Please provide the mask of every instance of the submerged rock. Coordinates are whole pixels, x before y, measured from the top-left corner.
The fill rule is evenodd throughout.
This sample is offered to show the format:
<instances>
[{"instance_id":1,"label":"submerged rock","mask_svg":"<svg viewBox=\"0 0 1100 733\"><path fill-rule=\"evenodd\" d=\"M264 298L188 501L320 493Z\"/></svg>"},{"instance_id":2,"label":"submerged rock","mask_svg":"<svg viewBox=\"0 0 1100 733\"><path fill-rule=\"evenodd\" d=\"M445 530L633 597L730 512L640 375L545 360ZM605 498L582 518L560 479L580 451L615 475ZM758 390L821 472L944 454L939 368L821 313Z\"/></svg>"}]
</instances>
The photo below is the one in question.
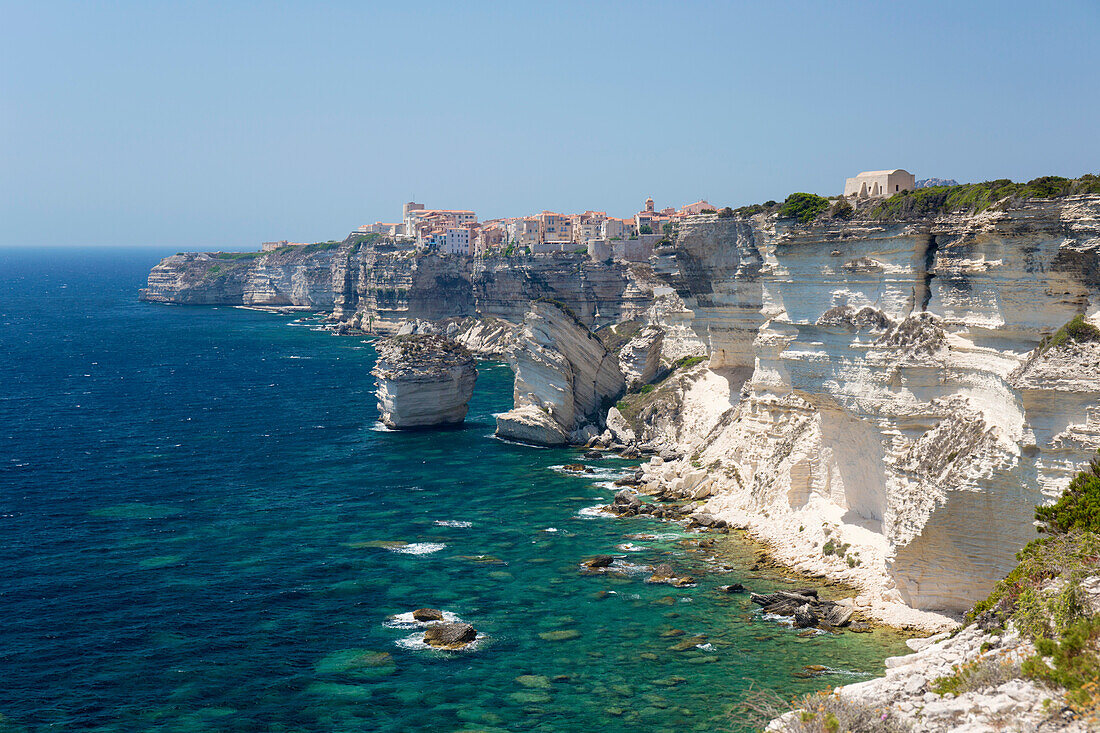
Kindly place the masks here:
<instances>
[{"instance_id":1,"label":"submerged rock","mask_svg":"<svg viewBox=\"0 0 1100 733\"><path fill-rule=\"evenodd\" d=\"M477 376L476 361L468 349L445 337L437 335L411 335L393 337L380 342L377 347L379 358L371 373L378 379L377 395L380 420L388 427L396 429L420 428L458 424L464 421Z\"/></svg>"}]
</instances>

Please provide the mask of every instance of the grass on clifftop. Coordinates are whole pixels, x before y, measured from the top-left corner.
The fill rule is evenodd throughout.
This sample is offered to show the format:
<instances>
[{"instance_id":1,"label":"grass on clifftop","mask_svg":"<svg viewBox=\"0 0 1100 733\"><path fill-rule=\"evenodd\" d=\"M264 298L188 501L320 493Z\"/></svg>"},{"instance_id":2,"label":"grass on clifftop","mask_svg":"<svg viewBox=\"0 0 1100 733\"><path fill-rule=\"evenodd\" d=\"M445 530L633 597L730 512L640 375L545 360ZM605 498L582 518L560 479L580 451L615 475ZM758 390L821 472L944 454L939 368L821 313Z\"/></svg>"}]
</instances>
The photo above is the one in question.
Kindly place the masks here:
<instances>
[{"instance_id":1,"label":"grass on clifftop","mask_svg":"<svg viewBox=\"0 0 1100 733\"><path fill-rule=\"evenodd\" d=\"M1044 537L1031 541L1017 556L1019 563L994 589L988 598L976 604L966 617L987 629L1002 629L1009 620L1035 644L1038 653L1023 663L1022 675L1064 690L1070 703L1081 712L1096 712L1100 707L1100 658L1096 649L1100 638L1100 617L1092 614L1082 580L1100 574L1100 457L1073 479L1065 492L1054 504L1038 507L1035 513ZM952 684L950 677L937 680L937 684L945 689Z\"/></svg>"},{"instance_id":2,"label":"grass on clifftop","mask_svg":"<svg viewBox=\"0 0 1100 733\"><path fill-rule=\"evenodd\" d=\"M1005 179L953 186L934 186L899 193L874 206L869 213L870 218L882 221L888 221L953 213L973 214L984 211L1001 202L1006 207L1029 198L1052 199L1078 194L1100 193L1100 177L1088 173L1077 180L1054 176L1046 176L1034 179L1026 183L1018 183Z\"/></svg>"}]
</instances>

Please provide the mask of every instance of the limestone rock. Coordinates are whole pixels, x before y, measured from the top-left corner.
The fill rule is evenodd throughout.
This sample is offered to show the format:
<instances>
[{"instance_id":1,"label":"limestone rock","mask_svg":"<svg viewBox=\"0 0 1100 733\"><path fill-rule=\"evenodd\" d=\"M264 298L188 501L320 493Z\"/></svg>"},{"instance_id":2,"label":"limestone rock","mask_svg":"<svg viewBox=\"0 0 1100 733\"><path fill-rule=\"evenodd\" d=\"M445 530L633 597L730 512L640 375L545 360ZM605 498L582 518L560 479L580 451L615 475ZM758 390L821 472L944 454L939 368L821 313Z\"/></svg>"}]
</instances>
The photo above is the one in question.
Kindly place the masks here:
<instances>
[{"instance_id":1,"label":"limestone rock","mask_svg":"<svg viewBox=\"0 0 1100 733\"><path fill-rule=\"evenodd\" d=\"M389 428L406 429L458 424L464 421L477 376L476 361L466 348L442 336L410 335L390 338L377 343L378 359L372 373L378 380L377 394L380 419Z\"/></svg>"},{"instance_id":2,"label":"limestone rock","mask_svg":"<svg viewBox=\"0 0 1100 733\"><path fill-rule=\"evenodd\" d=\"M624 382L615 357L576 317L561 306L550 302L534 302L526 317L509 360L515 374L514 409L497 417L497 434L502 437L539 444L558 445L568 441L569 433L596 418L598 409L608 400L617 397L624 390Z\"/></svg>"},{"instance_id":3,"label":"limestone rock","mask_svg":"<svg viewBox=\"0 0 1100 733\"><path fill-rule=\"evenodd\" d=\"M544 410L533 405L524 405L497 416L496 435L528 444L554 446L570 444L570 436L555 419Z\"/></svg>"},{"instance_id":4,"label":"limestone rock","mask_svg":"<svg viewBox=\"0 0 1100 733\"><path fill-rule=\"evenodd\" d=\"M657 374L660 369L664 334L663 329L655 326L648 326L622 347L619 353L619 364L628 388L635 388L649 383Z\"/></svg>"}]
</instances>

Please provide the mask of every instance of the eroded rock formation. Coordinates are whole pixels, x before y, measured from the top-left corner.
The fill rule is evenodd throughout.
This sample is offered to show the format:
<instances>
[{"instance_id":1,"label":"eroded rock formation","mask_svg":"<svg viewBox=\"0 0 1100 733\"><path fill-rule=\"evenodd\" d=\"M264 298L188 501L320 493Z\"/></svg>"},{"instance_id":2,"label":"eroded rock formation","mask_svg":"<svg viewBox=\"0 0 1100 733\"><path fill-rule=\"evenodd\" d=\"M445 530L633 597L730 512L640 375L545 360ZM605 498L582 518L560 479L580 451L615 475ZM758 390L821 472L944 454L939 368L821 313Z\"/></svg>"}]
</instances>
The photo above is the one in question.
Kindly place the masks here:
<instances>
[{"instance_id":1,"label":"eroded rock formation","mask_svg":"<svg viewBox=\"0 0 1100 733\"><path fill-rule=\"evenodd\" d=\"M378 359L371 373L377 378L377 395L380 420L388 427L395 429L411 429L460 424L464 421L477 377L476 361L468 349L445 337L437 335L404 335L385 339L377 343Z\"/></svg>"},{"instance_id":2,"label":"eroded rock formation","mask_svg":"<svg viewBox=\"0 0 1100 733\"><path fill-rule=\"evenodd\" d=\"M624 414L637 438L653 447L672 441L685 457L675 461L655 460L645 468L648 482L690 493L705 485L712 495L705 509L751 529L792 565L854 582L865 590L859 602L898 622L914 621L902 606L958 612L967 608L1014 565L1014 553L1033 536L1032 508L1062 491L1073 472L1100 447L1100 377L1096 345L1069 343L1038 353L1041 339L1078 314L1095 315L1100 302L1100 196L1078 196L1055 201L1030 201L1014 209L887 225L859 220L798 226L763 216L748 220L697 217L683 227L674 245L658 251L655 268L682 298L684 313L669 308L677 326L688 322L709 353L709 367L674 375L650 394L630 397Z\"/></svg>"},{"instance_id":3,"label":"eroded rock formation","mask_svg":"<svg viewBox=\"0 0 1100 733\"><path fill-rule=\"evenodd\" d=\"M585 426L597 421L609 402L623 392L624 382L616 356L568 309L557 303L541 301L531 305L508 358L515 374L514 409L497 417L497 434L502 437L542 445L559 445L569 442Z\"/></svg>"}]
</instances>

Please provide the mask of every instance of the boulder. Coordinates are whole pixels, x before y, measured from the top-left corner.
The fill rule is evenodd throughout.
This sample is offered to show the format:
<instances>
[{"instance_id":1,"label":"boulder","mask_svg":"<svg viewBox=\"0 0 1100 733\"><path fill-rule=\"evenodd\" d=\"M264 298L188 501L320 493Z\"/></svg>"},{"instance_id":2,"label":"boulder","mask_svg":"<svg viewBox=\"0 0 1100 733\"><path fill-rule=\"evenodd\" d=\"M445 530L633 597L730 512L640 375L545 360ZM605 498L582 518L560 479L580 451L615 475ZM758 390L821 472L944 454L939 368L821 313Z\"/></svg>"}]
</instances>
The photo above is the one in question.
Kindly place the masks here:
<instances>
[{"instance_id":1,"label":"boulder","mask_svg":"<svg viewBox=\"0 0 1100 733\"><path fill-rule=\"evenodd\" d=\"M624 505L636 507L641 507L642 503L636 494L626 489L621 489L614 497L613 503L617 505Z\"/></svg>"},{"instance_id":2,"label":"boulder","mask_svg":"<svg viewBox=\"0 0 1100 733\"><path fill-rule=\"evenodd\" d=\"M428 628L425 633L424 641L430 646L443 649L461 649L476 640L477 632L472 625L465 623L443 623Z\"/></svg>"},{"instance_id":3,"label":"boulder","mask_svg":"<svg viewBox=\"0 0 1100 733\"><path fill-rule=\"evenodd\" d=\"M392 429L411 429L460 424L464 421L477 376L476 361L468 349L445 337L434 335L405 335L386 339L377 343L378 359L371 372L377 379L376 395L381 422Z\"/></svg>"},{"instance_id":4,"label":"boulder","mask_svg":"<svg viewBox=\"0 0 1100 733\"><path fill-rule=\"evenodd\" d=\"M569 444L571 438L558 422L545 411L533 405L524 405L497 416L496 435L508 439L535 445L560 446Z\"/></svg>"},{"instance_id":5,"label":"boulder","mask_svg":"<svg viewBox=\"0 0 1100 733\"><path fill-rule=\"evenodd\" d=\"M811 605L807 603L800 606L795 610L794 617L794 626L797 628L807 628L816 626L819 621L818 617Z\"/></svg>"},{"instance_id":6,"label":"boulder","mask_svg":"<svg viewBox=\"0 0 1100 733\"><path fill-rule=\"evenodd\" d=\"M636 442L636 435L625 418L616 407L611 407L608 411L606 418L606 427L615 442L626 446L630 446Z\"/></svg>"},{"instance_id":7,"label":"boulder","mask_svg":"<svg viewBox=\"0 0 1100 733\"><path fill-rule=\"evenodd\" d=\"M588 569L599 569L609 567L614 561L614 557L610 555L598 555L586 560L581 564Z\"/></svg>"},{"instance_id":8,"label":"boulder","mask_svg":"<svg viewBox=\"0 0 1100 733\"><path fill-rule=\"evenodd\" d=\"M443 621L444 617L441 610L429 608L421 608L413 611L412 613L413 619L420 622L437 621Z\"/></svg>"}]
</instances>

